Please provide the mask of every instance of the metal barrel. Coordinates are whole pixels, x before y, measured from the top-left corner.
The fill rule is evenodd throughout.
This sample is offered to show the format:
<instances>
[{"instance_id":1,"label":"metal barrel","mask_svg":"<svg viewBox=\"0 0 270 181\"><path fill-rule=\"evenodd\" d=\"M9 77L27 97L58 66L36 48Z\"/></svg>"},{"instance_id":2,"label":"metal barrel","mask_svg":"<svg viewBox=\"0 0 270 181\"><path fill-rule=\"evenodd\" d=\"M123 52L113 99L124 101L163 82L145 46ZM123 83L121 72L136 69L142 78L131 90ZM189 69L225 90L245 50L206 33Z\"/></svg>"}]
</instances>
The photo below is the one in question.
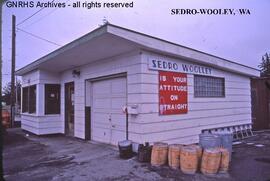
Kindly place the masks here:
<instances>
[{"instance_id":1,"label":"metal barrel","mask_svg":"<svg viewBox=\"0 0 270 181\"><path fill-rule=\"evenodd\" d=\"M222 145L221 136L217 134L203 133L199 135L199 144L203 149L210 148L216 148L221 146Z\"/></svg>"},{"instance_id":2,"label":"metal barrel","mask_svg":"<svg viewBox=\"0 0 270 181\"><path fill-rule=\"evenodd\" d=\"M131 158L133 156L132 147L132 142L128 140L123 140L125 141L120 141L118 142L118 146L119 150L120 158L127 159Z\"/></svg>"},{"instance_id":3,"label":"metal barrel","mask_svg":"<svg viewBox=\"0 0 270 181\"><path fill-rule=\"evenodd\" d=\"M232 147L233 137L232 133L228 132L224 132L226 131L222 132L217 133L220 135L221 139L221 143L222 147L228 150L229 152L229 157L231 161Z\"/></svg>"}]
</instances>

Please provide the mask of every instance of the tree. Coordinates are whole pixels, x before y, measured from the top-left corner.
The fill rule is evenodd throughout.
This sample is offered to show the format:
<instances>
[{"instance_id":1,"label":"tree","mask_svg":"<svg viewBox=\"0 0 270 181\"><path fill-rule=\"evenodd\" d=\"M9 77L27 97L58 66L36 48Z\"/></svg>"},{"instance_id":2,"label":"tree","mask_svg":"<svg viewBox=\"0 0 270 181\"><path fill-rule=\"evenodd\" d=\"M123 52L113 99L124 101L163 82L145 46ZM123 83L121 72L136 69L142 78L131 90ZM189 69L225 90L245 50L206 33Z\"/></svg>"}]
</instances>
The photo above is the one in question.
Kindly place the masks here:
<instances>
[{"instance_id":1,"label":"tree","mask_svg":"<svg viewBox=\"0 0 270 181\"><path fill-rule=\"evenodd\" d=\"M270 54L266 53L263 57L262 55L262 61L259 65L258 67L260 68L261 73L261 77L270 77Z\"/></svg>"},{"instance_id":2,"label":"tree","mask_svg":"<svg viewBox=\"0 0 270 181\"><path fill-rule=\"evenodd\" d=\"M11 91L11 83L9 83L11 82L7 83L5 87L3 88L2 101L6 103L6 105L10 105ZM18 80L15 86L15 90L17 90L16 94L18 95L15 95L19 97L17 97L18 99L18 103L20 106L21 94L21 82L19 81Z\"/></svg>"}]
</instances>

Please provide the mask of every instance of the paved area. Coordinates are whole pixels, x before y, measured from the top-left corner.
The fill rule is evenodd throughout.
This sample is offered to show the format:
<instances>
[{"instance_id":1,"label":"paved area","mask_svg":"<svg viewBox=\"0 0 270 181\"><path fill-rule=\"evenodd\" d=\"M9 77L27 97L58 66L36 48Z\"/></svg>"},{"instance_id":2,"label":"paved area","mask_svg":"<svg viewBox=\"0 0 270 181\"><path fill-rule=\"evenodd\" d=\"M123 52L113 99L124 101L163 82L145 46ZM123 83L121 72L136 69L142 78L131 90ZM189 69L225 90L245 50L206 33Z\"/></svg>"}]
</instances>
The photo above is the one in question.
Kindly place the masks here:
<instances>
[{"instance_id":1,"label":"paved area","mask_svg":"<svg viewBox=\"0 0 270 181\"><path fill-rule=\"evenodd\" d=\"M263 132L254 137L244 140L241 144L234 146L234 150L231 167L229 174L218 174L214 176L205 176L199 173L194 175L186 175L177 170L172 170L166 166L161 168L156 168L147 163L138 163L135 158L128 160L121 160L118 156L118 152L116 148L108 145L92 143L73 138L62 136L44 136L40 137L33 135L28 136L19 129L9 129L5 138L4 151L4 173L6 181L29 181L36 180L41 181L54 180L66 181L107 180L159 180L190 180L207 181L222 180L227 181L231 180L256 181L270 181L270 132ZM262 144L262 147L255 147L259 144Z\"/></svg>"}]
</instances>

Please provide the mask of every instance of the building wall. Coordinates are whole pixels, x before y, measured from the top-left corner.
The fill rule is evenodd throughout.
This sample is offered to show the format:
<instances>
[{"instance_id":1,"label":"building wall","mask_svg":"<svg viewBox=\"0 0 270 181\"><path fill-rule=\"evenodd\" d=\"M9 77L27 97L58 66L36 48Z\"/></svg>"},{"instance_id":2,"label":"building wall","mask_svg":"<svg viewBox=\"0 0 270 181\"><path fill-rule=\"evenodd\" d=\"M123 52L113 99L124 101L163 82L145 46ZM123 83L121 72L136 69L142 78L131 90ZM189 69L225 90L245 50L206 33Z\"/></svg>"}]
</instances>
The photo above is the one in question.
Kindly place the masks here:
<instances>
[{"instance_id":1,"label":"building wall","mask_svg":"<svg viewBox=\"0 0 270 181\"><path fill-rule=\"evenodd\" d=\"M61 133L60 130L61 126L60 117L59 115L50 115L42 116L30 115L23 114L21 118L22 123L21 125L22 129L33 133L37 135L53 134L60 133Z\"/></svg>"},{"instance_id":2,"label":"building wall","mask_svg":"<svg viewBox=\"0 0 270 181\"><path fill-rule=\"evenodd\" d=\"M27 74L23 76L22 77L22 87L24 87L32 85L39 83L40 76L40 72L39 70L35 70L35 71L30 72Z\"/></svg>"},{"instance_id":3,"label":"building wall","mask_svg":"<svg viewBox=\"0 0 270 181\"><path fill-rule=\"evenodd\" d=\"M24 87L32 85L36 85L36 113L31 114L27 113L21 113L21 127L25 130L33 133L38 135L49 134L62 133L62 126L61 122L60 115L44 115L44 104L45 96L44 98L45 88L45 84L58 84L60 83L59 74L51 73L53 72L48 72L41 70L36 70L27 74L22 77L22 87Z\"/></svg>"},{"instance_id":4,"label":"building wall","mask_svg":"<svg viewBox=\"0 0 270 181\"><path fill-rule=\"evenodd\" d=\"M85 80L96 78L104 76L113 75L121 73L127 73L127 104L131 104L133 99L137 99L141 96L133 93L139 93L140 89L136 91L132 90L132 85L136 78L136 77L140 75L141 69L141 56L139 51L135 51L110 58L96 61L90 64L79 67L66 71L61 74L61 116L62 124L64 125L65 116L64 112L65 108L64 101L65 98L64 93L64 84L70 82L74 81L75 85L75 115L74 119L75 124L74 133L76 137L84 139L85 137L85 105L89 105L91 101L90 93L90 87L87 81L87 87ZM129 121L129 138L134 141L141 142L140 125L136 123L136 117L131 117ZM81 73L80 77L76 78L72 77L72 70L79 69Z\"/></svg>"},{"instance_id":5,"label":"building wall","mask_svg":"<svg viewBox=\"0 0 270 181\"><path fill-rule=\"evenodd\" d=\"M143 141L155 142L156 141L164 141L170 143L185 143L198 142L198 134L204 129L229 126L248 123L251 123L251 106L250 83L250 78L220 70L218 70L213 68L213 76L221 77L225 77L225 98L194 98L194 92L193 81L194 75L192 74L188 74L188 114L168 115L159 115L158 102L159 91L158 86L158 71L150 70L148 68L148 58L152 56L161 57L164 59L170 59L170 58L148 52L144 52L142 56L142 73L132 79L135 81L129 86L136 96L136 97L130 99L130 103L139 104L139 115L137 116L136 123L141 125L141 130L143 137Z\"/></svg>"},{"instance_id":6,"label":"building wall","mask_svg":"<svg viewBox=\"0 0 270 181\"><path fill-rule=\"evenodd\" d=\"M85 80L122 73L126 73L127 77L127 105L138 105L138 115L130 115L129 120L129 139L138 142L147 142L164 141L170 143L189 143L198 141L198 134L204 129L242 124L247 123L251 123L251 109L250 82L249 78L244 76L219 70L212 67L214 71L213 76L221 77L225 77L225 98L194 98L193 74L188 74L188 113L179 115L166 115L160 116L158 110L158 71L148 69L148 60L149 56L154 56L168 58L160 55L144 51L135 51L102 60L99 60L83 66L74 68L57 74L41 71L32 72L24 76L23 79L27 80L31 77L31 82L37 84L37 102L37 111L36 115L32 115L22 114L22 128L37 134L64 133L65 123L65 83L74 81L75 89L75 96L74 137L85 139L85 105L90 105L91 99L91 84ZM61 83L61 114L49 116L44 114L44 83ZM81 74L80 77L73 77L71 71L75 69L80 70ZM25 86L30 83L24 83Z\"/></svg>"}]
</instances>

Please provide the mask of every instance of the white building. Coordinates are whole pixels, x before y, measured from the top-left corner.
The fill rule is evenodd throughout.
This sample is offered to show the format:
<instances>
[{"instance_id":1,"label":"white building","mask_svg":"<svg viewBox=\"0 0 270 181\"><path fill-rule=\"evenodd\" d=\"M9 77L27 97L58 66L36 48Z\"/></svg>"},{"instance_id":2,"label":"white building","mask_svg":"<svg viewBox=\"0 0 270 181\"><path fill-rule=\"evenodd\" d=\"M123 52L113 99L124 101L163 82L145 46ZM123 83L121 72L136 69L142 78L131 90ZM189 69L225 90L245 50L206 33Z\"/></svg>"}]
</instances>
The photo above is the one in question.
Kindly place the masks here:
<instances>
[{"instance_id":1,"label":"white building","mask_svg":"<svg viewBox=\"0 0 270 181\"><path fill-rule=\"evenodd\" d=\"M17 75L22 76L23 83L22 110L22 129L38 135L61 133L88 140L92 140L116 145L118 141L126 139L126 131L130 140L140 143L147 141L151 142L162 141L170 143L189 143L198 141L198 135L202 130L251 123L251 100L250 77L259 76L259 71L253 68L186 47L147 35L110 24L107 24L45 56L17 71ZM128 130L126 130L126 115L124 106L128 107Z\"/></svg>"}]
</instances>

